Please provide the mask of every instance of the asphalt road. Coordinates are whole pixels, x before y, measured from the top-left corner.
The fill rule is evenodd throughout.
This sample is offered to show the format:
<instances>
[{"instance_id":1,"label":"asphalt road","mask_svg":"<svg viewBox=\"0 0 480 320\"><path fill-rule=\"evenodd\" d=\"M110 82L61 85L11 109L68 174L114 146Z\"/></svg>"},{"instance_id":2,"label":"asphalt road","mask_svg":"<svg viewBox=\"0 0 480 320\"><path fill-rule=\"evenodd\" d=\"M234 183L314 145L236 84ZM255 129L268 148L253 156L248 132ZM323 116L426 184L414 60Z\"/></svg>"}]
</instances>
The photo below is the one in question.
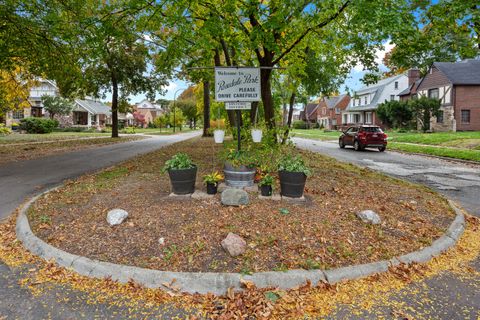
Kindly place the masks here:
<instances>
[{"instance_id":1,"label":"asphalt road","mask_svg":"<svg viewBox=\"0 0 480 320\"><path fill-rule=\"evenodd\" d=\"M149 152L170 144L200 135L200 132L190 132L183 134L162 136L158 135L152 135L145 139L82 150L25 161L13 162L0 166L0 220L6 218L26 199L62 182L68 179L74 178L86 173L98 170L128 159L140 154Z\"/></svg>"},{"instance_id":2,"label":"asphalt road","mask_svg":"<svg viewBox=\"0 0 480 320\"><path fill-rule=\"evenodd\" d=\"M298 147L327 155L335 158L338 160L373 169L395 177L404 179L431 187L440 193L457 202L473 215L480 216L480 165L472 165L430 157L405 154L391 151L379 152L375 149L368 149L358 152L351 148L340 149L335 141L322 141L300 138L294 138L294 142Z\"/></svg>"}]
</instances>

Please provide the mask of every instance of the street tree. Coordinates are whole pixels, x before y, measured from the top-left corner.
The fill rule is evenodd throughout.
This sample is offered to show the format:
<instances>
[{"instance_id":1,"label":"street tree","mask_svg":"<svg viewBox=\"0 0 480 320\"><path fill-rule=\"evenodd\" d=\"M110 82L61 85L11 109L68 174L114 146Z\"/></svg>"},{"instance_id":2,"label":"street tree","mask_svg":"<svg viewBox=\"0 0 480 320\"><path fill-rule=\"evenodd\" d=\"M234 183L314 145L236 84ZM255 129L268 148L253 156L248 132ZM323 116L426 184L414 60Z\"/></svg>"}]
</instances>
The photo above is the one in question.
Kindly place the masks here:
<instances>
[{"instance_id":1,"label":"street tree","mask_svg":"<svg viewBox=\"0 0 480 320\"><path fill-rule=\"evenodd\" d=\"M430 122L432 117L439 116L441 112L440 107L441 107L441 103L439 99L434 99L423 96L418 99L409 100L409 104L411 109L413 113L420 125L422 131L426 132L430 130Z\"/></svg>"}]
</instances>

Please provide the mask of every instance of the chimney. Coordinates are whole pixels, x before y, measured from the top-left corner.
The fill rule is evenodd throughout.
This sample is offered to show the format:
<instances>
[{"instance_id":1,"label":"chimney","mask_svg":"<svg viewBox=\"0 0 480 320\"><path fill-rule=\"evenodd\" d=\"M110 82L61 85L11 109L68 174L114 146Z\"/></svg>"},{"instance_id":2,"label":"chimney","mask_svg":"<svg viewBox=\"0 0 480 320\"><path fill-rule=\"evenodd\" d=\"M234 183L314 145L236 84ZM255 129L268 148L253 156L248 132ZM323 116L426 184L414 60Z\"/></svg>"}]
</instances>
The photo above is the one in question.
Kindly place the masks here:
<instances>
[{"instance_id":1,"label":"chimney","mask_svg":"<svg viewBox=\"0 0 480 320\"><path fill-rule=\"evenodd\" d=\"M413 69L409 69L407 74L408 78L408 84L410 88L416 81L420 79L420 70L415 68L411 68Z\"/></svg>"}]
</instances>

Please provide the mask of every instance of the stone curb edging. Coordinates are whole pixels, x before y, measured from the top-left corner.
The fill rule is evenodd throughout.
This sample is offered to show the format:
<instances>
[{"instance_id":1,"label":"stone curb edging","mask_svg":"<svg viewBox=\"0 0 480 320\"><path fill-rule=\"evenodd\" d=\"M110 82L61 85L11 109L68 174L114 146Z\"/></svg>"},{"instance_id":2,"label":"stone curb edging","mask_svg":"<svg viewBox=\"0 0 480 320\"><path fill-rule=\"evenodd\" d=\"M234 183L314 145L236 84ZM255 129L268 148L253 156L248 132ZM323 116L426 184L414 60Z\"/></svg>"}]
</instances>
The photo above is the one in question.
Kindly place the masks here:
<instances>
[{"instance_id":1,"label":"stone curb edging","mask_svg":"<svg viewBox=\"0 0 480 320\"><path fill-rule=\"evenodd\" d=\"M68 268L84 276L99 278L109 277L122 283L132 280L149 288L160 288L168 290L175 288L182 292L203 294L210 293L221 295L226 293L229 287L240 290L242 286L242 280L252 282L259 288L277 287L281 289L290 289L303 285L309 280L313 286L321 282L332 284L346 280L352 280L367 277L376 273L386 272L390 266L394 266L403 263L424 263L446 251L456 243L465 230L465 219L463 214L449 199L449 204L455 211L456 217L443 236L433 242L431 246L392 259L365 264L344 267L331 270L298 270L261 272L250 275L243 275L238 273L188 272L174 272L154 270L99 261L72 254L51 246L33 234L26 214L31 205L41 196L58 188L58 186L34 197L23 206L17 219L16 230L17 237L30 252L46 260L54 259L58 265Z\"/></svg>"}]
</instances>

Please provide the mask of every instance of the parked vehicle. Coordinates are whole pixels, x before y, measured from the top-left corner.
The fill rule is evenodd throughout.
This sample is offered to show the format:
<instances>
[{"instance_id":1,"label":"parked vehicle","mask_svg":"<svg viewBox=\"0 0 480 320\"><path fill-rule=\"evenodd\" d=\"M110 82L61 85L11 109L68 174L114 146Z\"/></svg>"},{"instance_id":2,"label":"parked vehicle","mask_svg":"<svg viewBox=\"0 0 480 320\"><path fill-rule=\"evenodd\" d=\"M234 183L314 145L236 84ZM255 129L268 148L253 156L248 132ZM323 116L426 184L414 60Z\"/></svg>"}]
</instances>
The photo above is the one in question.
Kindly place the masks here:
<instances>
[{"instance_id":1,"label":"parked vehicle","mask_svg":"<svg viewBox=\"0 0 480 320\"><path fill-rule=\"evenodd\" d=\"M352 126L347 129L339 138L339 147L344 148L348 145L353 146L356 151L360 151L366 148L378 148L379 151L382 152L386 150L387 142L387 135L382 131L380 127L371 125L361 125L357 126Z\"/></svg>"}]
</instances>

